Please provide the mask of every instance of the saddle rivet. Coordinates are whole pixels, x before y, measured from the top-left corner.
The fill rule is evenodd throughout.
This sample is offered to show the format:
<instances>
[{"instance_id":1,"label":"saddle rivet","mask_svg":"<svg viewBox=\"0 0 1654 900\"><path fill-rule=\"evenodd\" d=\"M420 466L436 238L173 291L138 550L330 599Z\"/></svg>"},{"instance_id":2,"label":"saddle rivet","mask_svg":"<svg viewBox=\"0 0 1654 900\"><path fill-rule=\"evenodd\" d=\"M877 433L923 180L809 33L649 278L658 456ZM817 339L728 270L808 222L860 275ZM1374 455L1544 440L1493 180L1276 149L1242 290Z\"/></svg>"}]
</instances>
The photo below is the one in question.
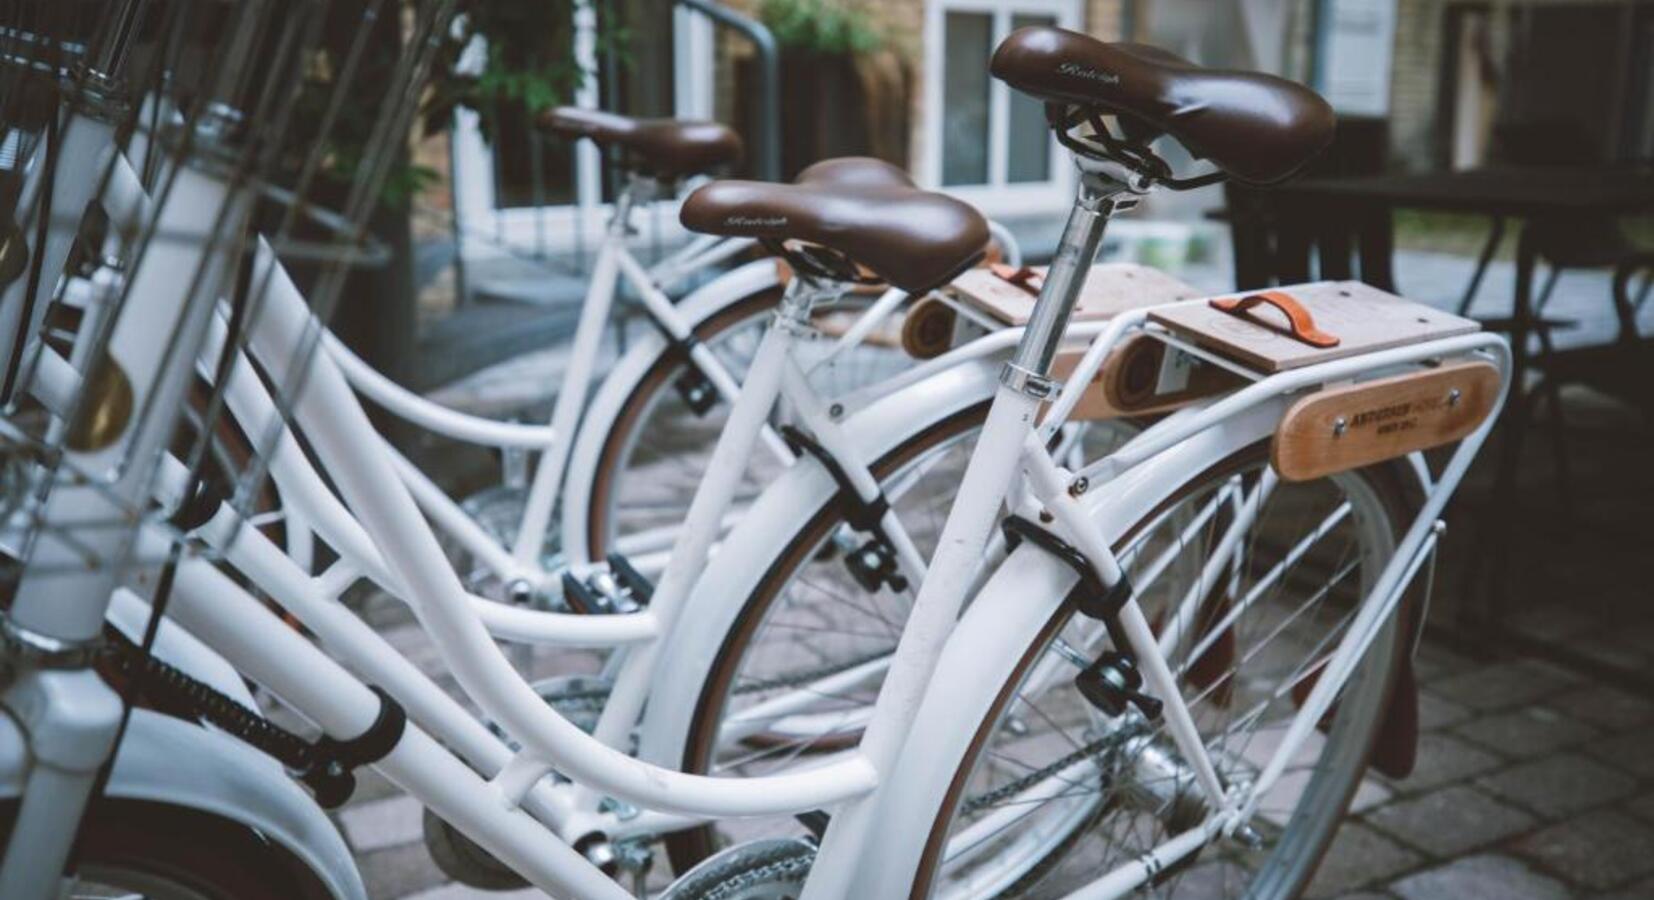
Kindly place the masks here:
<instances>
[{"instance_id":1,"label":"saddle rivet","mask_svg":"<svg viewBox=\"0 0 1654 900\"><path fill-rule=\"evenodd\" d=\"M1042 523L1048 524L1054 521L1054 515L1047 510L1042 509L1037 516Z\"/></svg>"},{"instance_id":2,"label":"saddle rivet","mask_svg":"<svg viewBox=\"0 0 1654 900\"><path fill-rule=\"evenodd\" d=\"M834 403L829 408L829 416L836 419L842 416L844 412L844 408L842 404L838 403Z\"/></svg>"},{"instance_id":3,"label":"saddle rivet","mask_svg":"<svg viewBox=\"0 0 1654 900\"><path fill-rule=\"evenodd\" d=\"M1449 406L1456 406L1462 398L1462 392L1459 388L1454 388L1449 391L1447 402Z\"/></svg>"},{"instance_id":4,"label":"saddle rivet","mask_svg":"<svg viewBox=\"0 0 1654 900\"><path fill-rule=\"evenodd\" d=\"M1083 495L1089 488L1089 479L1083 475L1074 479L1070 484L1068 488L1068 493L1072 496L1077 497Z\"/></svg>"},{"instance_id":5,"label":"saddle rivet","mask_svg":"<svg viewBox=\"0 0 1654 900\"><path fill-rule=\"evenodd\" d=\"M1340 437L1345 434L1348 428L1348 422L1346 418L1342 417L1338 417L1333 424L1333 436Z\"/></svg>"}]
</instances>

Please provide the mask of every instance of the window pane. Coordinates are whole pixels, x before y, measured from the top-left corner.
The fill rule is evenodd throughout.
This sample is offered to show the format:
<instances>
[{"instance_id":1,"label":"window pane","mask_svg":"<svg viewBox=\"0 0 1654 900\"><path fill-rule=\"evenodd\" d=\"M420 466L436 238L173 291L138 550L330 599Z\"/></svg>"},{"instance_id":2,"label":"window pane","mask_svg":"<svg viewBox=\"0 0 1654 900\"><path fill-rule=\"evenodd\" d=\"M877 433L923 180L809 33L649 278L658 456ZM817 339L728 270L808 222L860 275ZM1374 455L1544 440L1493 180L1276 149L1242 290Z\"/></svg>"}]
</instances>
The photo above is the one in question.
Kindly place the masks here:
<instances>
[{"instance_id":1,"label":"window pane","mask_svg":"<svg viewBox=\"0 0 1654 900\"><path fill-rule=\"evenodd\" d=\"M942 181L943 185L982 184L988 181L988 117L989 83L988 62L991 50L992 18L988 14L948 12L945 17L943 126L942 131Z\"/></svg>"},{"instance_id":2,"label":"window pane","mask_svg":"<svg viewBox=\"0 0 1654 900\"><path fill-rule=\"evenodd\" d=\"M1009 103L1007 181L1013 183L1047 181L1050 177L1050 146L1052 139L1046 125L1041 102L1019 91L1011 90ZM1056 25L1056 20L1051 16L1017 15L1012 17L1012 28Z\"/></svg>"}]
</instances>

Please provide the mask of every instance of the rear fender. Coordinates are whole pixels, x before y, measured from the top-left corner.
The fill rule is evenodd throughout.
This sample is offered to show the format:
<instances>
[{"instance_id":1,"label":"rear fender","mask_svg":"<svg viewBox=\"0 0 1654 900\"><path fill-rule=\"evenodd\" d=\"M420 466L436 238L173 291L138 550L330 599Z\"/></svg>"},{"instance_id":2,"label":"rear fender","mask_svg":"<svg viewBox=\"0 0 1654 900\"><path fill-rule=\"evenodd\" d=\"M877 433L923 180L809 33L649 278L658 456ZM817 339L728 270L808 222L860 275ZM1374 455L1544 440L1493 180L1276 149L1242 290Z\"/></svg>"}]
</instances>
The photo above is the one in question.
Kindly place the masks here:
<instances>
[{"instance_id":1,"label":"rear fender","mask_svg":"<svg viewBox=\"0 0 1654 900\"><path fill-rule=\"evenodd\" d=\"M906 896L927 845L928 837L965 753L978 736L978 727L998 700L1011 662L1031 647L1055 616L1077 579L1076 573L1055 557L1026 542L1008 556L973 599L948 640L898 760L890 772L883 772L871 809L855 810L858 822L879 822L878 839L861 848L857 873L847 896ZM1285 407L1284 401L1274 400L1233 417L1224 426L1197 433L1150 460L1087 492L1081 502L1111 543L1118 541L1145 511L1153 509L1171 495L1191 473L1199 472L1270 433Z\"/></svg>"},{"instance_id":2,"label":"rear fender","mask_svg":"<svg viewBox=\"0 0 1654 900\"><path fill-rule=\"evenodd\" d=\"M741 519L702 574L672 630L671 639L662 643L641 735L640 756L652 763L677 768L704 681L747 599L791 540L837 493L837 485L817 460L806 455L791 466L765 491ZM847 437L869 461L878 460L943 419L991 399L997 383L995 366L985 361L960 365L878 400L843 421Z\"/></svg>"},{"instance_id":3,"label":"rear fender","mask_svg":"<svg viewBox=\"0 0 1654 900\"><path fill-rule=\"evenodd\" d=\"M651 329L637 340L604 378L588 406L576 435L567 472L594 472L615 419L639 383L669 346L658 329ZM676 305L676 309L692 329L729 306L761 292L782 285L781 271L776 260L767 258L740 265L693 292ZM564 556L574 564L589 561L587 514L591 500L591 479L570 478L563 486L561 533Z\"/></svg>"},{"instance_id":4,"label":"rear fender","mask_svg":"<svg viewBox=\"0 0 1654 900\"><path fill-rule=\"evenodd\" d=\"M229 736L145 709L134 709L105 792L109 797L157 802L196 810L241 824L265 836L292 856L292 864L309 869L337 900L365 900L365 890L346 843L322 810L285 772L277 762ZM28 750L20 730L10 716L0 715L0 797L19 797L27 776Z\"/></svg>"}]
</instances>

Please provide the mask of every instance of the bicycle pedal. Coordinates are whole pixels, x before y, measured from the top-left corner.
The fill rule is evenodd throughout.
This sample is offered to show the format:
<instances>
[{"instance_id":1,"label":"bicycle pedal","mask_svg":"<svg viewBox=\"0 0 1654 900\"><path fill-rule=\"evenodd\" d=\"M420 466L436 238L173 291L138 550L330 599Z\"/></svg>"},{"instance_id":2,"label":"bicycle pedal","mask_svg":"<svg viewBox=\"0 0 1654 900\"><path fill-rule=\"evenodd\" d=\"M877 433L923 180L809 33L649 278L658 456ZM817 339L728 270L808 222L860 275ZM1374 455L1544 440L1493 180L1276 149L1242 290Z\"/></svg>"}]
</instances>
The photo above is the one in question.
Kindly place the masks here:
<instances>
[{"instance_id":1,"label":"bicycle pedal","mask_svg":"<svg viewBox=\"0 0 1654 900\"><path fill-rule=\"evenodd\" d=\"M831 819L829 814L823 810L817 809L796 814L794 818L811 832L818 844L823 838Z\"/></svg>"},{"instance_id":2,"label":"bicycle pedal","mask_svg":"<svg viewBox=\"0 0 1654 900\"><path fill-rule=\"evenodd\" d=\"M652 599L655 585L644 576L620 553L610 553L606 558L612 575L637 606L647 606Z\"/></svg>"},{"instance_id":3,"label":"bicycle pedal","mask_svg":"<svg viewBox=\"0 0 1654 900\"><path fill-rule=\"evenodd\" d=\"M1132 658L1124 653L1109 650L1075 676L1075 685L1083 697L1100 711L1112 717L1121 716L1129 705L1135 706L1148 721L1157 721L1163 713L1163 702L1141 691L1143 679Z\"/></svg>"},{"instance_id":4,"label":"bicycle pedal","mask_svg":"<svg viewBox=\"0 0 1654 900\"><path fill-rule=\"evenodd\" d=\"M884 541L875 538L866 542L859 549L845 555L844 564L856 582L869 593L875 593L882 587L887 586L895 592L905 591L909 585L908 580L900 573L893 549Z\"/></svg>"},{"instance_id":5,"label":"bicycle pedal","mask_svg":"<svg viewBox=\"0 0 1654 900\"><path fill-rule=\"evenodd\" d=\"M582 579L569 572L562 574L563 599L577 612L590 615L628 614L642 609L652 598L654 586L620 554L610 554L607 560L608 568L595 570Z\"/></svg>"},{"instance_id":6,"label":"bicycle pedal","mask_svg":"<svg viewBox=\"0 0 1654 900\"><path fill-rule=\"evenodd\" d=\"M697 417L702 417L716 405L719 395L715 387L691 361L690 368L674 381L673 386L684 402Z\"/></svg>"}]
</instances>

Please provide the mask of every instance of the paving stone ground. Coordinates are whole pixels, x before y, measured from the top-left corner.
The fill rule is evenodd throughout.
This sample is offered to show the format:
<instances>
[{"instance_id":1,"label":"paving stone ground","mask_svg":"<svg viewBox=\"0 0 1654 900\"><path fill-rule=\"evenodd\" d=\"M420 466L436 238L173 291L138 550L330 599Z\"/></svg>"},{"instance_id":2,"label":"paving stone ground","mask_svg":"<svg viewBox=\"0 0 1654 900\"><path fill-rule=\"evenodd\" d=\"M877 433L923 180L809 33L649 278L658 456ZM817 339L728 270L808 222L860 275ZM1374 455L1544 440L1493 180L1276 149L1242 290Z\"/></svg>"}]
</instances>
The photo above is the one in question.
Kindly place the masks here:
<instances>
[{"instance_id":1,"label":"paving stone ground","mask_svg":"<svg viewBox=\"0 0 1654 900\"><path fill-rule=\"evenodd\" d=\"M1428 631L1417 656L1422 736L1417 770L1408 779L1369 778L1368 805L1346 819L1310 889L1309 896L1401 900L1552 900L1556 898L1654 898L1654 698L1645 687L1654 677L1654 548L1645 516L1654 506L1654 479L1648 472L1649 427L1608 400L1569 390L1567 439L1575 478L1571 516L1560 513L1550 453L1533 441L1521 467L1522 500L1508 595L1492 598L1498 617L1521 634L1618 668L1612 671L1560 665L1550 652L1523 654L1460 625L1467 599L1487 583L1478 569L1478 519L1489 506L1489 466L1478 466L1452 511ZM353 802L336 816L376 900L541 896L530 890L487 895L447 883L420 843L420 806L371 774ZM1402 288L1418 298L1444 304L1456 297L1469 263L1450 257L1404 253L1397 265ZM1586 272L1562 278L1552 312L1588 319L1586 331L1601 330L1607 277ZM516 390L538 371L531 362L448 390L445 398L486 400L490 384ZM417 629L381 622L422 666L437 665ZM1496 263L1479 302L1492 309L1509 296L1510 266ZM534 658L537 672L589 670L592 659Z\"/></svg>"}]
</instances>

